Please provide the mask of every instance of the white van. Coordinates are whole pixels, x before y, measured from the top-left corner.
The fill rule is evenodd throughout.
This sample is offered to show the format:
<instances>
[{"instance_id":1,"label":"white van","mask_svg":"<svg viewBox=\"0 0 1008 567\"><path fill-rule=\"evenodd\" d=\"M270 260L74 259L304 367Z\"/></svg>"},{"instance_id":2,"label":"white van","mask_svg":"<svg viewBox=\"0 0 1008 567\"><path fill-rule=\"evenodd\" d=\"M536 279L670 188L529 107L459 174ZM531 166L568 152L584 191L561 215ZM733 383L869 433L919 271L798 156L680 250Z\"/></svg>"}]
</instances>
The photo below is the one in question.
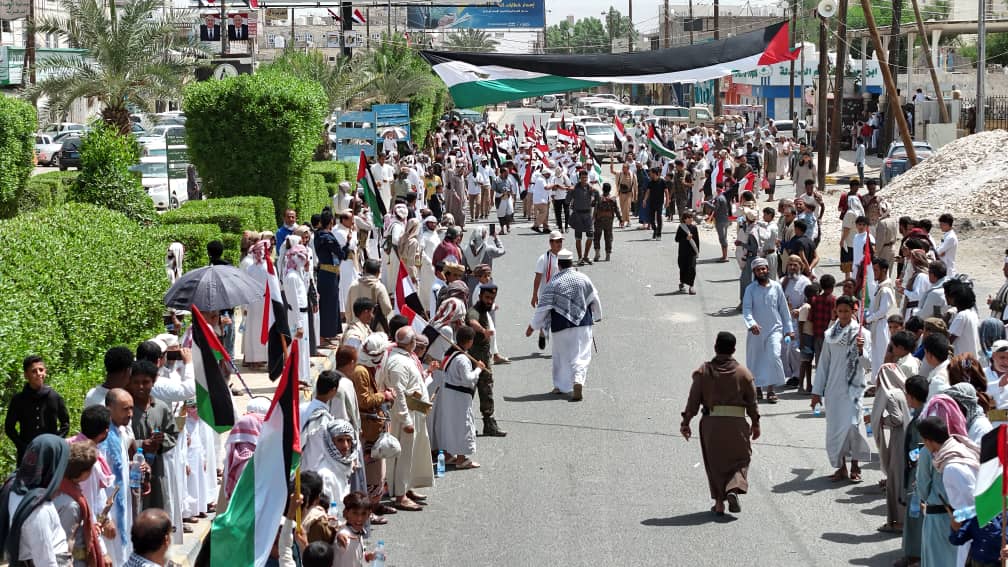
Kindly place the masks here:
<instances>
[{"instance_id":1,"label":"white van","mask_svg":"<svg viewBox=\"0 0 1008 567\"><path fill-rule=\"evenodd\" d=\"M561 107L561 101L556 95L543 95L538 102L538 108L541 112L550 111L558 111Z\"/></svg>"}]
</instances>

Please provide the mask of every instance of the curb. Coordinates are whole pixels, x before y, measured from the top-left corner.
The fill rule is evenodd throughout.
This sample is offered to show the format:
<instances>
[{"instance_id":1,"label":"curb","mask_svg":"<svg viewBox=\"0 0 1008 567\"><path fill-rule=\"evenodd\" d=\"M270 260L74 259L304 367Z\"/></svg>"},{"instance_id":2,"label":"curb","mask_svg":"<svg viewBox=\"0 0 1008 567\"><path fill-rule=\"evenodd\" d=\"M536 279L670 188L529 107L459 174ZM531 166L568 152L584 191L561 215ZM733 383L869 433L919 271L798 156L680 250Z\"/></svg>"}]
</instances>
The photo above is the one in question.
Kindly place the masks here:
<instances>
[{"instance_id":1,"label":"curb","mask_svg":"<svg viewBox=\"0 0 1008 567\"><path fill-rule=\"evenodd\" d=\"M187 524L193 526L193 533L187 534L183 544L172 545L168 551L167 558L175 564L185 567L194 565L205 538L209 536L210 529L213 516L208 517L208 521L202 521L197 524Z\"/></svg>"}]
</instances>

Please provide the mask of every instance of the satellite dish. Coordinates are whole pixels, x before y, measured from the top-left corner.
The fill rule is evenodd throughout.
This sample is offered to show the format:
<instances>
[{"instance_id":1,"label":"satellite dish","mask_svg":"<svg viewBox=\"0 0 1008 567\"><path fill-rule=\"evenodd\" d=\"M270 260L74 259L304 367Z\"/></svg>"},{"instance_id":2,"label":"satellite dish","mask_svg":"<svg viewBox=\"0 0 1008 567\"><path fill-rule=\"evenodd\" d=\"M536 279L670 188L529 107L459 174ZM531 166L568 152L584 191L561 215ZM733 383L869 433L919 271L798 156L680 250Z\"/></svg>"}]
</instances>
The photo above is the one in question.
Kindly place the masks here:
<instances>
[{"instance_id":1,"label":"satellite dish","mask_svg":"<svg viewBox=\"0 0 1008 567\"><path fill-rule=\"evenodd\" d=\"M825 19L832 18L836 14L838 7L836 0L821 0L817 6L817 12L819 16Z\"/></svg>"}]
</instances>

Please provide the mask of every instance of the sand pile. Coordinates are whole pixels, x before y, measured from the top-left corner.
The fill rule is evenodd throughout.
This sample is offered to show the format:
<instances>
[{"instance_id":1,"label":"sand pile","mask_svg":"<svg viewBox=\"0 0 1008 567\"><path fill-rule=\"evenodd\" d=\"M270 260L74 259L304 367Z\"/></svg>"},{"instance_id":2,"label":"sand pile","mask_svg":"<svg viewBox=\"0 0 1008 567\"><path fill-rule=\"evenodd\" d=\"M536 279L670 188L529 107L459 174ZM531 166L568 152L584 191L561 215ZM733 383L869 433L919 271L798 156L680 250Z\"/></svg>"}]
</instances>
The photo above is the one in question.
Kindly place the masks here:
<instances>
[{"instance_id":1,"label":"sand pile","mask_svg":"<svg viewBox=\"0 0 1008 567\"><path fill-rule=\"evenodd\" d=\"M1008 130L994 130L961 138L943 147L932 156L898 177L881 191L897 212L916 218L934 218L942 212L999 217L1003 219L1008 217Z\"/></svg>"}]
</instances>

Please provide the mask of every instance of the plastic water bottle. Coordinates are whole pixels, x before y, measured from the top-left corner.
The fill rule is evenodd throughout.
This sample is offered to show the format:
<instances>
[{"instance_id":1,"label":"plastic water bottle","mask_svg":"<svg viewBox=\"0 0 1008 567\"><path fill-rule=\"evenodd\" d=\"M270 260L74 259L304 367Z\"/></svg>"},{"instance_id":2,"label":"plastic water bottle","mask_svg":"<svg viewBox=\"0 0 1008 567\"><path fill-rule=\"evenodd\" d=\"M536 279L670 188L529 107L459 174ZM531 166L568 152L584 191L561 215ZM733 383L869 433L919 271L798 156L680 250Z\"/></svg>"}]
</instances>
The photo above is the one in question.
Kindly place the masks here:
<instances>
[{"instance_id":1,"label":"plastic water bottle","mask_svg":"<svg viewBox=\"0 0 1008 567\"><path fill-rule=\"evenodd\" d=\"M384 542L383 540L378 540L377 545L374 551L375 556L371 563L371 567L385 567L386 557Z\"/></svg>"},{"instance_id":2,"label":"plastic water bottle","mask_svg":"<svg viewBox=\"0 0 1008 567\"><path fill-rule=\"evenodd\" d=\"M909 503L909 516L912 518L919 518L921 514L921 509L920 502L915 493L911 493L911 499Z\"/></svg>"},{"instance_id":3,"label":"plastic water bottle","mask_svg":"<svg viewBox=\"0 0 1008 567\"><path fill-rule=\"evenodd\" d=\"M919 459L921 448L917 447L910 451L908 455L910 461L916 463Z\"/></svg>"},{"instance_id":4,"label":"plastic water bottle","mask_svg":"<svg viewBox=\"0 0 1008 567\"><path fill-rule=\"evenodd\" d=\"M440 478L445 476L446 467L444 451L439 449L437 460L436 477Z\"/></svg>"},{"instance_id":5,"label":"plastic water bottle","mask_svg":"<svg viewBox=\"0 0 1008 567\"><path fill-rule=\"evenodd\" d=\"M969 506L964 508L955 510L953 513L953 516L956 522L963 523L977 516L975 506Z\"/></svg>"},{"instance_id":6,"label":"plastic water bottle","mask_svg":"<svg viewBox=\"0 0 1008 567\"><path fill-rule=\"evenodd\" d=\"M142 466L145 460L144 453L142 448L138 448L132 460L130 467L130 488L139 490L142 486L143 478Z\"/></svg>"},{"instance_id":7,"label":"plastic water bottle","mask_svg":"<svg viewBox=\"0 0 1008 567\"><path fill-rule=\"evenodd\" d=\"M820 403L814 406L813 410L814 416L819 417L822 415L822 404Z\"/></svg>"}]
</instances>

